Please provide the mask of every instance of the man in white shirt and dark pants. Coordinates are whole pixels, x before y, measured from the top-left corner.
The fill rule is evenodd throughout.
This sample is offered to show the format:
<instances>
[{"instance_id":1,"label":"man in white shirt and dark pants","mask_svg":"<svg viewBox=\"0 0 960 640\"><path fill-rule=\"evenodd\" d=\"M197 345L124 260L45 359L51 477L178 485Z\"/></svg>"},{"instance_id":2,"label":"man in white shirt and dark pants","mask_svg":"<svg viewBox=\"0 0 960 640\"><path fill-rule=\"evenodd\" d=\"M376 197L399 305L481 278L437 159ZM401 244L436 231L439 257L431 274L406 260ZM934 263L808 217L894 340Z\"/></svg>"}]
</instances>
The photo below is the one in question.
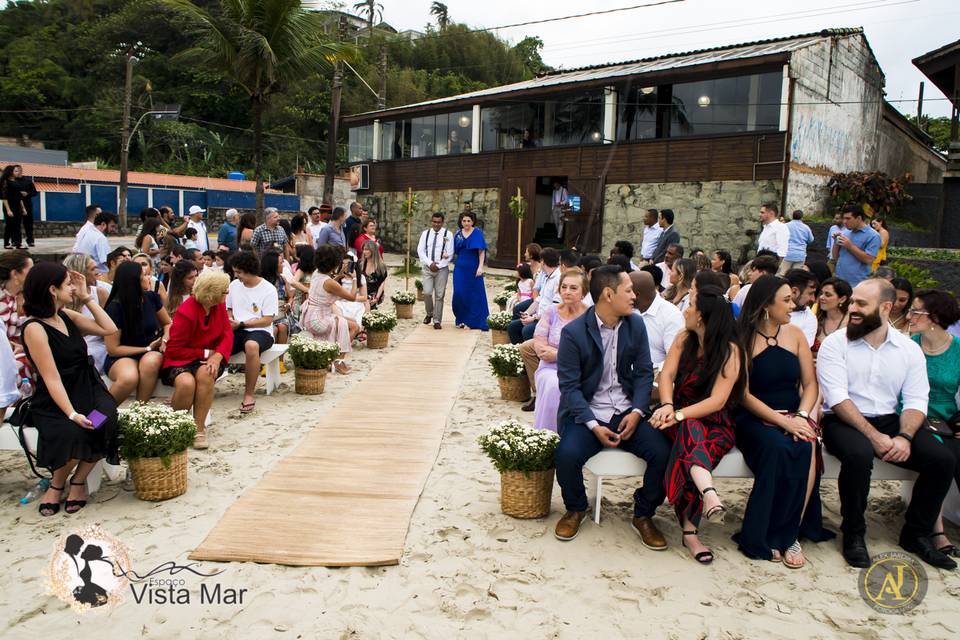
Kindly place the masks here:
<instances>
[{"instance_id":1,"label":"man in white shirt and dark pants","mask_svg":"<svg viewBox=\"0 0 960 640\"><path fill-rule=\"evenodd\" d=\"M763 228L759 236L757 250L768 250L776 254L781 261L786 257L789 245L789 230L785 224L779 221L777 204L769 202L762 205L760 209L760 218Z\"/></svg>"},{"instance_id":2,"label":"man in white shirt and dark pants","mask_svg":"<svg viewBox=\"0 0 960 640\"><path fill-rule=\"evenodd\" d=\"M420 262L422 266L422 277L424 301L426 314L423 323L428 325L432 320L435 330L441 330L445 292L449 276L449 264L453 249L453 234L444 227L444 213L436 212L431 215L431 228L422 232L417 249Z\"/></svg>"},{"instance_id":3,"label":"man in white shirt and dark pants","mask_svg":"<svg viewBox=\"0 0 960 640\"><path fill-rule=\"evenodd\" d=\"M818 352L817 374L827 410L821 422L824 443L828 451L842 461L839 479L844 557L850 566L866 568L871 566L871 558L865 542L866 524L864 513L867 506L874 457L919 473L899 538L900 546L929 564L944 569L956 569L956 563L933 545L930 537L953 478L954 462L952 454L924 426L929 390L925 356L918 344L889 326L889 315L896 298L894 286L880 279L867 279L853 289L847 328L833 333L825 339ZM902 401L901 413L897 414L898 403Z\"/></svg>"},{"instance_id":4,"label":"man in white shirt and dark pants","mask_svg":"<svg viewBox=\"0 0 960 640\"><path fill-rule=\"evenodd\" d=\"M641 253L642 262L650 263L652 260L656 251L659 239L664 230L659 223L659 212L655 209L648 209L644 215L644 227L642 236Z\"/></svg>"},{"instance_id":5,"label":"man in white shirt and dark pants","mask_svg":"<svg viewBox=\"0 0 960 640\"><path fill-rule=\"evenodd\" d=\"M552 220L557 230L557 238L560 239L563 235L563 208L568 204L568 193L566 189L559 180L554 180L553 185L552 201L551 208Z\"/></svg>"}]
</instances>

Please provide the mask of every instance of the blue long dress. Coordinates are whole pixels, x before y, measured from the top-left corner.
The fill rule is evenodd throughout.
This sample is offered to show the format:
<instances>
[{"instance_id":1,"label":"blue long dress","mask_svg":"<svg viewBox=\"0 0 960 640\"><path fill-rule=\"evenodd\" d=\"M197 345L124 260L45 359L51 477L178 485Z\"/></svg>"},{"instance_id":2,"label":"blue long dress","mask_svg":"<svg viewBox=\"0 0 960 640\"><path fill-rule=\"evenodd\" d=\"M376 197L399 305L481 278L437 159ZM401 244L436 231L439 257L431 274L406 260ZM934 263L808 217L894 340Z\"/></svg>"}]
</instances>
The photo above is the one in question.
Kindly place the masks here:
<instances>
[{"instance_id":1,"label":"blue long dress","mask_svg":"<svg viewBox=\"0 0 960 640\"><path fill-rule=\"evenodd\" d=\"M755 478L754 484L744 514L742 530L732 538L739 543L740 550L749 557L772 560L772 550L783 551L802 537L817 542L833 538L835 534L822 526L822 509L819 491L820 477L819 472L805 513L803 509L811 460L811 447L817 443L798 442L780 429L766 424L743 407L735 413L735 430L736 442ZM801 370L798 356L779 346L769 346L754 358L750 375L750 393L776 411L794 412L799 408Z\"/></svg>"},{"instance_id":2,"label":"blue long dress","mask_svg":"<svg viewBox=\"0 0 960 640\"><path fill-rule=\"evenodd\" d=\"M464 237L461 229L454 237L454 250L456 260L453 277L453 294L452 305L456 323L463 324L472 329L488 330L486 319L489 314L488 305L483 276L477 277L476 272L479 265L479 252L488 250L482 230L475 227L469 237Z\"/></svg>"}]
</instances>

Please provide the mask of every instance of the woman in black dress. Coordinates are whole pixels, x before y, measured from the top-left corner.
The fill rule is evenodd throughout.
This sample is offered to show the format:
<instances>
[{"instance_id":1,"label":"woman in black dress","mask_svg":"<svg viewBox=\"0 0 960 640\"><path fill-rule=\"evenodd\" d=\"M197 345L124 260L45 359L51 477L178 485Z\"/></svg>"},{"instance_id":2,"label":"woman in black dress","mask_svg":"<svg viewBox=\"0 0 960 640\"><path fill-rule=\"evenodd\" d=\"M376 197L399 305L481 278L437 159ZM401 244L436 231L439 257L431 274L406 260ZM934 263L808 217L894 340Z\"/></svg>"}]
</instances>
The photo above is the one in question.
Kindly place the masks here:
<instances>
[{"instance_id":1,"label":"woman in black dress","mask_svg":"<svg viewBox=\"0 0 960 640\"><path fill-rule=\"evenodd\" d=\"M802 331L789 322L794 305L790 287L785 279L765 274L753 283L739 318L739 332L746 351L749 387L735 416L737 445L756 478L744 514L742 529L734 538L747 556L784 563L788 568L801 568L806 562L798 540L802 536L816 542L834 537L832 533L823 529L819 491L819 430L811 415L815 408L819 392L811 350Z\"/></svg>"},{"instance_id":2,"label":"woman in black dress","mask_svg":"<svg viewBox=\"0 0 960 640\"><path fill-rule=\"evenodd\" d=\"M87 351L84 335L108 336L117 332L117 326L87 291L84 276L53 262L41 262L33 267L27 277L24 290L24 310L30 316L23 329L25 351L38 372L36 388L31 404L30 424L38 429L37 463L52 472L53 477L39 507L40 515L51 516L58 512L67 477L73 471L65 507L66 513L75 513L86 505L86 477L100 459L106 458L111 464L118 464L117 404L104 386ZM73 302L76 295L94 317L86 317L65 307ZM107 418L97 426L87 417L95 410Z\"/></svg>"}]
</instances>

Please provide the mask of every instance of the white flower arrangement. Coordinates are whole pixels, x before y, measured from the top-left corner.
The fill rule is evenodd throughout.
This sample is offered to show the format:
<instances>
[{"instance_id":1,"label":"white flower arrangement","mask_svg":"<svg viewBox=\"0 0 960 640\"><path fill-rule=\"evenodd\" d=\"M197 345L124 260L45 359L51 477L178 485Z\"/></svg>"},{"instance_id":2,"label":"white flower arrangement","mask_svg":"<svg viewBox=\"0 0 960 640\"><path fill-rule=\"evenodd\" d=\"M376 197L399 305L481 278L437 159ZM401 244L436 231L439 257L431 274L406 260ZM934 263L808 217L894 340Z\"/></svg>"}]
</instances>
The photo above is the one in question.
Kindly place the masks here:
<instances>
[{"instance_id":1,"label":"white flower arrangement","mask_svg":"<svg viewBox=\"0 0 960 640\"><path fill-rule=\"evenodd\" d=\"M504 291L494 296L493 300L495 304L500 305L506 305L513 296L510 292Z\"/></svg>"},{"instance_id":2,"label":"white flower arrangement","mask_svg":"<svg viewBox=\"0 0 960 640\"><path fill-rule=\"evenodd\" d=\"M327 369L340 355L340 346L332 342L316 340L301 332L290 338L288 351L296 368L316 370Z\"/></svg>"},{"instance_id":3,"label":"white flower arrangement","mask_svg":"<svg viewBox=\"0 0 960 640\"><path fill-rule=\"evenodd\" d=\"M545 430L537 430L512 420L497 425L478 438L478 443L500 472L511 471L519 471L527 473L537 471L543 471L554 467L554 457L560 438L557 433Z\"/></svg>"},{"instance_id":4,"label":"white flower arrangement","mask_svg":"<svg viewBox=\"0 0 960 640\"><path fill-rule=\"evenodd\" d=\"M513 319L512 313L507 311L493 313L487 317L487 322L489 329L505 331Z\"/></svg>"},{"instance_id":5,"label":"white flower arrangement","mask_svg":"<svg viewBox=\"0 0 960 640\"><path fill-rule=\"evenodd\" d=\"M523 362L518 345L507 344L495 345L488 359L488 361L494 375L498 377L519 377L524 375L525 371Z\"/></svg>"},{"instance_id":6,"label":"white flower arrangement","mask_svg":"<svg viewBox=\"0 0 960 640\"><path fill-rule=\"evenodd\" d=\"M414 304L416 301L416 296L413 292L401 291L391 295L391 301L395 304L401 305Z\"/></svg>"},{"instance_id":7,"label":"white flower arrangement","mask_svg":"<svg viewBox=\"0 0 960 640\"><path fill-rule=\"evenodd\" d=\"M362 324L367 331L382 332L388 332L395 328L397 324L397 316L393 313L378 310L374 310L364 314L362 318Z\"/></svg>"},{"instance_id":8,"label":"white flower arrangement","mask_svg":"<svg viewBox=\"0 0 960 640\"><path fill-rule=\"evenodd\" d=\"M165 458L185 450L192 444L196 431L196 425L190 413L184 410L175 411L167 405L137 402L119 411L119 447L121 456L126 459L149 458L156 457Z\"/></svg>"}]
</instances>

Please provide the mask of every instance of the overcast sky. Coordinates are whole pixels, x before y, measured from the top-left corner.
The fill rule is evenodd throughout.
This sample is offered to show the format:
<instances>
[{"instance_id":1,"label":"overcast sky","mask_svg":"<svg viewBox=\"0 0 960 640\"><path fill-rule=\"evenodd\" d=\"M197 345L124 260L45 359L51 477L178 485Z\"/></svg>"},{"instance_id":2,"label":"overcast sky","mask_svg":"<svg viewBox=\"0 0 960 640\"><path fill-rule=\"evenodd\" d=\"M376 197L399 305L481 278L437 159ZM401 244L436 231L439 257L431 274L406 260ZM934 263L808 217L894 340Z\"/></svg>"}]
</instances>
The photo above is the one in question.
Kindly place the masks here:
<instances>
[{"instance_id":1,"label":"overcast sky","mask_svg":"<svg viewBox=\"0 0 960 640\"><path fill-rule=\"evenodd\" d=\"M862 26L886 76L887 99L910 101L893 103L903 112L915 114L919 83L926 78L910 63L912 58L960 38L960 3L955 0L807 0L801 3L794 0L687 0L673 4L500 30L498 35L514 43L529 35L538 35L544 42L543 58L551 66L568 68L640 58L662 54L815 31L825 28ZM476 27L489 27L648 3L655 0L527 0L446 0L451 19ZM384 20L398 29L421 29L434 19L428 14L432 0L380 0L384 6ZM931 115L949 115L949 105L941 91L926 81L924 112Z\"/></svg>"}]
</instances>

